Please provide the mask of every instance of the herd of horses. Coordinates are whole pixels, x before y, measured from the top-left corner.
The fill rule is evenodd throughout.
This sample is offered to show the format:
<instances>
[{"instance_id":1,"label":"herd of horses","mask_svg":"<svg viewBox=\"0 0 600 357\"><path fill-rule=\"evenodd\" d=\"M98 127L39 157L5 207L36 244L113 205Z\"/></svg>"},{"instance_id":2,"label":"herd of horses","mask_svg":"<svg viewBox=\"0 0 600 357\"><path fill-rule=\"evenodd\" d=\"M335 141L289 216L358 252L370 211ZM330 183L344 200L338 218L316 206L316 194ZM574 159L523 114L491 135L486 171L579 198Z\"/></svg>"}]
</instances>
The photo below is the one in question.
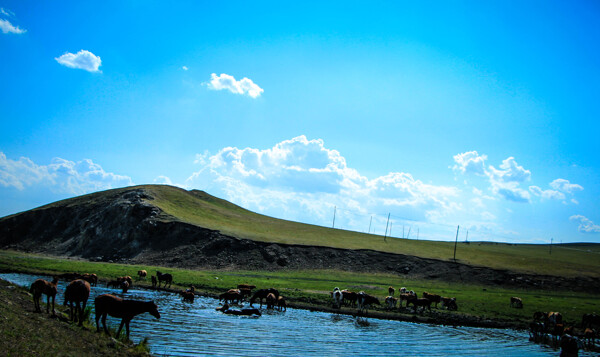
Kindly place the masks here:
<instances>
[{"instance_id":1,"label":"herd of horses","mask_svg":"<svg viewBox=\"0 0 600 357\"><path fill-rule=\"evenodd\" d=\"M536 312L530 325L530 339L536 342L542 342L560 346L567 356L576 355L579 348L595 346L595 339L600 328L600 316L593 314L584 314L580 326L565 324L561 314L557 312ZM30 291L33 296L35 311L41 313L40 302L42 295L46 295L46 313L50 312L50 302L52 302L52 314L55 315L55 298L57 294L57 286L59 279L70 281L64 292L64 305L69 307L69 320L78 322L81 327L84 320L84 313L91 287L97 285L98 281L96 274L86 274L68 273L53 277L51 282L39 278L31 284ZM257 301L263 307L263 300L267 309L276 309L284 312L287 308L286 299L274 288L254 290L256 285L240 284L234 289L230 289L218 296L223 305L215 309L225 314L253 316L261 316L261 311L253 306ZM104 294L95 298L95 318L97 331L100 332L99 320L101 320L105 332L109 334L105 324L107 315L122 319L117 333L118 337L124 325L128 339L130 321L137 315L148 312L156 318L160 318L158 307L153 301L126 300L110 294ZM391 285L388 289L388 295L384 300L386 310L396 309L397 304L401 310L405 301L404 308L409 309L412 303L414 314L420 307L422 314L426 309L431 311L431 305L449 310L457 310L458 306L455 297L444 297L424 291L420 299L416 293L403 287L399 291L398 297L395 296L395 290ZM343 306L358 308L358 316L365 313L374 305L381 305L379 299L362 291L358 292L336 288L330 293L332 300L332 307L339 309ZM153 288L169 288L173 281L173 275L158 271L151 278ZM123 276L108 282L107 287L119 288L125 293L133 284L133 279L129 276ZM179 292L184 301L194 303L195 290L192 285L190 288ZM523 309L523 300L518 297L510 297L510 307ZM251 308L233 309L232 305L241 303L248 300ZM138 279L146 279L147 270L139 270Z\"/></svg>"},{"instance_id":2,"label":"herd of horses","mask_svg":"<svg viewBox=\"0 0 600 357\"><path fill-rule=\"evenodd\" d=\"M436 309L440 303L440 307L449 310L457 310L458 306L455 297L444 297L424 291L421 299L415 292L404 287L400 288L398 297L395 297L395 290L391 285L388 289L388 295L384 300L386 310L394 310L398 304L401 310L403 307L403 302L406 301L405 307L407 310L412 303L413 307L413 312L416 313L418 308L421 308L421 314L427 309L431 312L431 306L433 303ZM333 308L341 309L342 306L356 307L358 314L366 313L372 305L382 305L377 297L368 294L363 291L355 292L348 290L335 287L331 293L332 303Z\"/></svg>"},{"instance_id":3,"label":"herd of horses","mask_svg":"<svg viewBox=\"0 0 600 357\"><path fill-rule=\"evenodd\" d=\"M85 310L90 294L92 286L97 286L98 279L96 274L88 274L68 273L53 277L51 282L41 279L37 279L31 284L30 291L32 295L36 312L41 312L40 301L42 295L47 295L47 305L46 312L50 314L50 301L52 301L52 315L55 315L55 299L58 292L57 285L60 278L69 281L64 293L64 306L69 306L69 320L78 323L79 326L83 326ZM122 319L116 335L118 337L125 325L127 338L129 338L130 332L129 326L132 319L136 316L147 312L159 320L160 316L157 305L152 301L142 301L122 299L111 294L101 294L94 299L95 309L95 319L97 331L100 332L100 320L102 321L103 329L106 334L110 334L106 326L107 315ZM134 283L130 276L123 276L107 283L107 287L121 288L125 293Z\"/></svg>"}]
</instances>

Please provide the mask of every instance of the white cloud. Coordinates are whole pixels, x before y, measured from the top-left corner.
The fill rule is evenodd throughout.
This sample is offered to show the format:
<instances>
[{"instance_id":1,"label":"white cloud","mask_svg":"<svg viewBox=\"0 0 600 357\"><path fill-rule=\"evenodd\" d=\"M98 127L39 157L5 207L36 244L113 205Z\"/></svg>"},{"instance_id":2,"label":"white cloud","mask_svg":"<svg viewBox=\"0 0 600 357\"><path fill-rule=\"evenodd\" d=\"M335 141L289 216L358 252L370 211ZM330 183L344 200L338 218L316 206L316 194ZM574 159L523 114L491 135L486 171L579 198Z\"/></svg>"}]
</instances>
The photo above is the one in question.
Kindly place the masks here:
<instances>
[{"instance_id":1,"label":"white cloud","mask_svg":"<svg viewBox=\"0 0 600 357\"><path fill-rule=\"evenodd\" d=\"M0 19L0 28L4 34L11 33L18 34L22 34L26 32L26 30L22 29L17 26L12 25L10 21L4 19ZM3 9L3 14L6 14Z\"/></svg>"},{"instance_id":2,"label":"white cloud","mask_svg":"<svg viewBox=\"0 0 600 357\"><path fill-rule=\"evenodd\" d=\"M161 175L162 176L159 176L153 180L154 183L159 184L173 185L172 181L169 177Z\"/></svg>"},{"instance_id":3,"label":"white cloud","mask_svg":"<svg viewBox=\"0 0 600 357\"><path fill-rule=\"evenodd\" d=\"M535 195L538 196L542 197L544 199L548 199L563 200L566 198L565 197L564 193L558 191L552 190L544 190L537 186L529 186L529 191Z\"/></svg>"},{"instance_id":4,"label":"white cloud","mask_svg":"<svg viewBox=\"0 0 600 357\"><path fill-rule=\"evenodd\" d=\"M88 159L76 162L58 158L53 159L49 165L38 165L28 158L22 157L17 160L8 159L4 153L0 151L0 185L6 187L13 187L19 190L24 190L35 185L49 188L52 192L79 195L101 190L132 185L132 181L130 177L107 172L103 170L101 166Z\"/></svg>"},{"instance_id":5,"label":"white cloud","mask_svg":"<svg viewBox=\"0 0 600 357\"><path fill-rule=\"evenodd\" d=\"M182 68L184 71L188 71L190 69L186 66L182 66Z\"/></svg>"},{"instance_id":6,"label":"white cloud","mask_svg":"<svg viewBox=\"0 0 600 357\"><path fill-rule=\"evenodd\" d=\"M559 178L555 180L550 183L550 186L556 190L557 190L568 193L572 193L575 191L583 190L583 186L576 184L571 184L569 180Z\"/></svg>"},{"instance_id":7,"label":"white cloud","mask_svg":"<svg viewBox=\"0 0 600 357\"><path fill-rule=\"evenodd\" d=\"M401 216L424 220L430 217L444 217L447 211L455 211L456 205L452 200L459 194L456 188L426 184L407 173L395 172L372 179L365 178L356 170L347 166L346 160L338 151L327 148L321 139L309 140L303 135L289 140L285 140L268 149L226 147L212 156L207 153L196 156L196 163L202 167L185 181L188 188L199 188L253 210L278 217L320 224L330 224L334 204L346 210L346 218L338 216L338 223L359 230L367 228L352 220L366 219L371 212L383 209Z\"/></svg>"},{"instance_id":8,"label":"white cloud","mask_svg":"<svg viewBox=\"0 0 600 357\"><path fill-rule=\"evenodd\" d=\"M254 83L252 80L245 77L238 81L232 76L224 73L219 76L212 72L211 77L211 81L207 85L210 89L215 90L222 90L226 89L233 93L238 94L247 95L253 98L259 97L264 91L264 90Z\"/></svg>"},{"instance_id":9,"label":"white cloud","mask_svg":"<svg viewBox=\"0 0 600 357\"><path fill-rule=\"evenodd\" d=\"M523 182L529 180L531 176L531 172L525 169L517 163L513 157L510 157L504 160L503 160L499 170L490 165L487 173L491 180L498 182Z\"/></svg>"},{"instance_id":10,"label":"white cloud","mask_svg":"<svg viewBox=\"0 0 600 357\"><path fill-rule=\"evenodd\" d=\"M70 53L68 52L59 57L55 58L56 61L62 65L66 66L70 68L82 69L91 72L100 72L99 68L101 65L101 58L86 50L81 50L76 54Z\"/></svg>"},{"instance_id":11,"label":"white cloud","mask_svg":"<svg viewBox=\"0 0 600 357\"><path fill-rule=\"evenodd\" d=\"M595 224L594 223L593 221L582 215L574 215L569 218L572 221L579 222L578 231L584 233L600 233L600 226Z\"/></svg>"},{"instance_id":12,"label":"white cloud","mask_svg":"<svg viewBox=\"0 0 600 357\"><path fill-rule=\"evenodd\" d=\"M460 154L454 155L454 161L457 163L453 166L453 170L459 172L463 174L473 173L479 175L484 175L486 170L485 169L485 161L488 157L485 155L479 155L477 151L471 151Z\"/></svg>"}]
</instances>

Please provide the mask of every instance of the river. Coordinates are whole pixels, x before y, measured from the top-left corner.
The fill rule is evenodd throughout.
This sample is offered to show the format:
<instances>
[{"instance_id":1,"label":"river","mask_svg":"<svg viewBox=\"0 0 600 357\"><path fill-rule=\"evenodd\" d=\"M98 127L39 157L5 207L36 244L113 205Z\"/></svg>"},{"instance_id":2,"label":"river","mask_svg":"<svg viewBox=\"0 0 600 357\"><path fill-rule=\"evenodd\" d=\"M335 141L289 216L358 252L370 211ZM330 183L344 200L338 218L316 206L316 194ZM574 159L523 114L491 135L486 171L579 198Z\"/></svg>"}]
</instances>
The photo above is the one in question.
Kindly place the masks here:
<instances>
[{"instance_id":1,"label":"river","mask_svg":"<svg viewBox=\"0 0 600 357\"><path fill-rule=\"evenodd\" d=\"M218 299L199 297L192 304L183 302L178 294L152 290L138 289L133 288L125 294L115 289L108 289L103 286L93 287L88 304L93 306L94 298L100 294L109 293L128 299L143 300L155 300L162 317L158 320L148 314L137 316L131 323L131 339L136 343L147 336L151 352L155 355L230 355L263 356L283 355L290 356L319 356L327 354L374 356L394 356L408 354L422 356L487 356L500 354L504 357L511 356L558 356L559 351L546 346L529 342L527 332L504 329L494 329L463 327L453 327L386 320L367 319L367 326L357 323L355 318L350 316L288 308L286 312L261 310L264 314L260 317L226 315L214 310L219 306ZM0 278L27 287L37 278L52 280L50 276L38 276L23 274L0 274ZM60 281L58 289L57 306L62 306L65 282ZM109 317L106 323L118 328L119 321ZM580 351L580 356L591 356L595 354Z\"/></svg>"}]
</instances>

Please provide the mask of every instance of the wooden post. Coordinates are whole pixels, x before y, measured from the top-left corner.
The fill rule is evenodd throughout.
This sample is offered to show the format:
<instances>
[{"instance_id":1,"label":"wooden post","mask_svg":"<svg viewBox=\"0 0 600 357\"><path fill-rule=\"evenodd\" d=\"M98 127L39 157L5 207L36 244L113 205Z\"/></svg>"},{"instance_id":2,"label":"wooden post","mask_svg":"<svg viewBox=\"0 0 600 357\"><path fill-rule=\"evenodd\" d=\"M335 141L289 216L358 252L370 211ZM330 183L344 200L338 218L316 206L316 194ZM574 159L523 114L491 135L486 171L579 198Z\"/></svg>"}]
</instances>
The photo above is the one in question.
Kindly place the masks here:
<instances>
[{"instance_id":1,"label":"wooden post","mask_svg":"<svg viewBox=\"0 0 600 357\"><path fill-rule=\"evenodd\" d=\"M384 241L386 241L388 229L390 214L389 212L387 220L385 233L384 236Z\"/></svg>"},{"instance_id":2,"label":"wooden post","mask_svg":"<svg viewBox=\"0 0 600 357\"><path fill-rule=\"evenodd\" d=\"M332 228L336 227L335 226L335 222L336 210L336 206L334 206L334 210L333 221Z\"/></svg>"},{"instance_id":3,"label":"wooden post","mask_svg":"<svg viewBox=\"0 0 600 357\"><path fill-rule=\"evenodd\" d=\"M456 256L457 240L459 232L459 226L457 226L457 230L455 242L454 251L454 255L453 259L454 261L456 260Z\"/></svg>"}]
</instances>

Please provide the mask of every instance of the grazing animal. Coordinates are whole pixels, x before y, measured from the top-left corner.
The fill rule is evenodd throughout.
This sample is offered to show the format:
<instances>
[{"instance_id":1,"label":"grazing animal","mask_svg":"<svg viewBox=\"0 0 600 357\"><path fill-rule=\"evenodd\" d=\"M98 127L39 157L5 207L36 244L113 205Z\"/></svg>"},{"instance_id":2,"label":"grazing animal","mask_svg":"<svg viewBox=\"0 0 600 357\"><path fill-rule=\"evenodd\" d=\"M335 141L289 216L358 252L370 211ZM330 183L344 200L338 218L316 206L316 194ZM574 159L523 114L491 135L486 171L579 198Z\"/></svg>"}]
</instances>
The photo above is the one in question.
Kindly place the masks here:
<instances>
[{"instance_id":1,"label":"grazing animal","mask_svg":"<svg viewBox=\"0 0 600 357\"><path fill-rule=\"evenodd\" d=\"M107 288L111 287L116 288L121 288L121 282L117 280L108 281L106 286Z\"/></svg>"},{"instance_id":2,"label":"grazing animal","mask_svg":"<svg viewBox=\"0 0 600 357\"><path fill-rule=\"evenodd\" d=\"M32 293L35 308L35 312L41 312L40 303L40 299L43 293L47 296L47 313L49 313L50 299L52 299L52 315L55 315L55 297L57 293L57 288L58 278L54 277L51 283L47 281L42 279L38 279L32 283L30 289L30 293Z\"/></svg>"},{"instance_id":3,"label":"grazing animal","mask_svg":"<svg viewBox=\"0 0 600 357\"><path fill-rule=\"evenodd\" d=\"M590 314L584 314L582 317L582 326L583 328L590 327L588 328L600 327L600 315L594 314L596 313L592 313Z\"/></svg>"},{"instance_id":4,"label":"grazing animal","mask_svg":"<svg viewBox=\"0 0 600 357\"><path fill-rule=\"evenodd\" d=\"M82 279L89 282L91 286L97 286L98 278L96 274L92 274L86 273L80 276L80 279Z\"/></svg>"},{"instance_id":5,"label":"grazing animal","mask_svg":"<svg viewBox=\"0 0 600 357\"><path fill-rule=\"evenodd\" d=\"M279 296L279 291L273 288L268 288L270 289L260 289L254 293L251 299L250 300L250 306L252 306L255 300L259 299L260 303L260 307L262 307L262 300L266 298L269 293L270 293L274 294L277 299Z\"/></svg>"},{"instance_id":6,"label":"grazing animal","mask_svg":"<svg viewBox=\"0 0 600 357\"><path fill-rule=\"evenodd\" d=\"M287 303L284 297L283 296L279 296L277 299L277 309L280 311L287 311Z\"/></svg>"},{"instance_id":7,"label":"grazing animal","mask_svg":"<svg viewBox=\"0 0 600 357\"><path fill-rule=\"evenodd\" d=\"M120 287L122 291L122 293L127 293L128 290L130 286L129 282L125 280L124 279L121 283L120 281Z\"/></svg>"},{"instance_id":8,"label":"grazing animal","mask_svg":"<svg viewBox=\"0 0 600 357\"><path fill-rule=\"evenodd\" d=\"M266 297L266 308L269 309L274 309L275 306L277 302L278 297L274 296L276 295L272 293L268 293Z\"/></svg>"},{"instance_id":9,"label":"grazing animal","mask_svg":"<svg viewBox=\"0 0 600 357\"><path fill-rule=\"evenodd\" d=\"M387 304L386 309L390 310L396 307L396 305L399 299L392 296L387 296L385 300L386 306Z\"/></svg>"},{"instance_id":10,"label":"grazing animal","mask_svg":"<svg viewBox=\"0 0 600 357\"><path fill-rule=\"evenodd\" d=\"M407 301L407 306L412 303L414 308L414 313L416 313L418 307L420 307L423 309L420 311L424 312L425 308L428 308L429 311L431 311L431 305L432 301L426 298L414 298L412 299Z\"/></svg>"},{"instance_id":11,"label":"grazing animal","mask_svg":"<svg viewBox=\"0 0 600 357\"><path fill-rule=\"evenodd\" d=\"M157 287L157 280L156 276L151 276L151 279L152 287L155 288Z\"/></svg>"},{"instance_id":12,"label":"grazing animal","mask_svg":"<svg viewBox=\"0 0 600 357\"><path fill-rule=\"evenodd\" d=\"M405 287L401 287L403 288L400 288L400 293L402 294L406 294L408 292L406 288Z\"/></svg>"},{"instance_id":13,"label":"grazing animal","mask_svg":"<svg viewBox=\"0 0 600 357\"><path fill-rule=\"evenodd\" d=\"M106 326L106 319L107 315L122 319L116 336L118 337L124 325L125 325L127 338L129 338L130 330L129 328L130 322L135 316L147 312L159 320L160 314L158 310L158 306L152 301L142 302L144 301L124 300L118 297L108 294L104 294L95 298L95 319L97 327L97 331L100 332L99 321L101 317L102 319L103 328L106 334L110 335L110 334Z\"/></svg>"},{"instance_id":14,"label":"grazing animal","mask_svg":"<svg viewBox=\"0 0 600 357\"><path fill-rule=\"evenodd\" d=\"M359 313L368 312L368 309L374 304L380 305L380 304L379 300L375 297L365 293L366 292L362 291L357 294L357 301L358 311Z\"/></svg>"},{"instance_id":15,"label":"grazing animal","mask_svg":"<svg viewBox=\"0 0 600 357\"><path fill-rule=\"evenodd\" d=\"M542 323L537 321L534 321L530 323L530 339L536 342L541 338L544 333L544 327Z\"/></svg>"},{"instance_id":16,"label":"grazing animal","mask_svg":"<svg viewBox=\"0 0 600 357\"><path fill-rule=\"evenodd\" d=\"M139 270L137 273L137 274L140 280L141 279L145 279L147 275L147 271L145 270Z\"/></svg>"},{"instance_id":17,"label":"grazing animal","mask_svg":"<svg viewBox=\"0 0 600 357\"><path fill-rule=\"evenodd\" d=\"M517 308L523 308L523 303L521 298L517 297L511 297L510 300L510 307Z\"/></svg>"},{"instance_id":18,"label":"grazing animal","mask_svg":"<svg viewBox=\"0 0 600 357\"><path fill-rule=\"evenodd\" d=\"M588 347L594 346L595 342L596 335L596 331L594 329L590 328L585 328L584 333L584 339Z\"/></svg>"},{"instance_id":19,"label":"grazing animal","mask_svg":"<svg viewBox=\"0 0 600 357\"><path fill-rule=\"evenodd\" d=\"M238 303L241 302L241 301L243 297L240 292L237 291L237 289L232 289L235 291L228 291L219 295L219 300L223 300L226 303L233 303L234 301Z\"/></svg>"},{"instance_id":20,"label":"grazing animal","mask_svg":"<svg viewBox=\"0 0 600 357\"><path fill-rule=\"evenodd\" d=\"M538 312L534 312L533 317L534 321L545 322L545 320L547 317L548 313L546 312L536 311Z\"/></svg>"},{"instance_id":21,"label":"grazing animal","mask_svg":"<svg viewBox=\"0 0 600 357\"><path fill-rule=\"evenodd\" d=\"M457 306L456 299L455 297L451 298L446 297L442 297L441 300L441 306L442 308L446 308L448 310L457 310Z\"/></svg>"},{"instance_id":22,"label":"grazing animal","mask_svg":"<svg viewBox=\"0 0 600 357\"><path fill-rule=\"evenodd\" d=\"M436 294L431 294L427 292L423 292L422 297L429 300L433 303L435 303L435 308L437 308L437 304L441 302L441 296Z\"/></svg>"},{"instance_id":23,"label":"grazing animal","mask_svg":"<svg viewBox=\"0 0 600 357\"><path fill-rule=\"evenodd\" d=\"M258 309L254 308L238 310L234 310L230 309L228 304L224 304L221 308L216 308L217 311L221 311L222 313L236 315L243 315L248 316L255 315L260 316L262 315L260 311Z\"/></svg>"},{"instance_id":24,"label":"grazing animal","mask_svg":"<svg viewBox=\"0 0 600 357\"><path fill-rule=\"evenodd\" d=\"M122 277L118 277L116 280L120 283L122 283L124 281L128 282L130 288L131 287L133 286L133 278L132 280L131 276L124 276Z\"/></svg>"},{"instance_id":25,"label":"grazing animal","mask_svg":"<svg viewBox=\"0 0 600 357\"><path fill-rule=\"evenodd\" d=\"M347 290L343 290L341 291L342 295L342 303L343 301L346 306L356 307L357 298L357 294L358 293Z\"/></svg>"},{"instance_id":26,"label":"grazing animal","mask_svg":"<svg viewBox=\"0 0 600 357\"><path fill-rule=\"evenodd\" d=\"M172 275L168 273L164 273L164 274L159 271L158 270L156 274L158 281L158 288L160 288L161 282L164 282L163 288L166 288L167 284L168 284L170 288L173 279Z\"/></svg>"},{"instance_id":27,"label":"grazing animal","mask_svg":"<svg viewBox=\"0 0 600 357\"><path fill-rule=\"evenodd\" d=\"M180 294L182 297L184 302L188 302L193 303L195 298L195 295L193 291L186 291L188 290L180 292Z\"/></svg>"},{"instance_id":28,"label":"grazing animal","mask_svg":"<svg viewBox=\"0 0 600 357\"><path fill-rule=\"evenodd\" d=\"M562 324L563 322L562 315L558 312L549 312L545 321L546 323L546 329L549 330L553 329L554 326L558 324Z\"/></svg>"},{"instance_id":29,"label":"grazing animal","mask_svg":"<svg viewBox=\"0 0 600 357\"><path fill-rule=\"evenodd\" d=\"M84 312L90 292L90 285L86 280L78 279L71 282L66 288L64 295L65 299L64 301L64 305L69 305L69 309L70 313L69 316L72 321L78 320L79 326L83 326L83 316Z\"/></svg>"},{"instance_id":30,"label":"grazing animal","mask_svg":"<svg viewBox=\"0 0 600 357\"><path fill-rule=\"evenodd\" d=\"M333 301L333 307L339 309L341 308L341 305L343 301L343 294L341 290L337 287L335 287L332 292L331 294Z\"/></svg>"},{"instance_id":31,"label":"grazing animal","mask_svg":"<svg viewBox=\"0 0 600 357\"><path fill-rule=\"evenodd\" d=\"M579 348L577 338L574 337L570 335L563 335L560 340L560 345L561 351L560 356L563 357L574 357L578 356L578 350Z\"/></svg>"},{"instance_id":32,"label":"grazing animal","mask_svg":"<svg viewBox=\"0 0 600 357\"><path fill-rule=\"evenodd\" d=\"M392 296L393 297L395 293L395 289L391 286L389 286L388 289L389 296Z\"/></svg>"},{"instance_id":33,"label":"grazing animal","mask_svg":"<svg viewBox=\"0 0 600 357\"><path fill-rule=\"evenodd\" d=\"M252 290L256 288L256 286L255 285L243 284L238 284L237 287L239 289L247 289Z\"/></svg>"},{"instance_id":34,"label":"grazing animal","mask_svg":"<svg viewBox=\"0 0 600 357\"><path fill-rule=\"evenodd\" d=\"M406 307L408 307L408 301L417 298L415 295L408 293L401 293L399 299L400 303L399 304L399 308L402 308L402 302L407 300Z\"/></svg>"},{"instance_id":35,"label":"grazing animal","mask_svg":"<svg viewBox=\"0 0 600 357\"><path fill-rule=\"evenodd\" d=\"M247 288L238 288L243 298L250 297L251 297L252 293L252 290Z\"/></svg>"}]
</instances>

